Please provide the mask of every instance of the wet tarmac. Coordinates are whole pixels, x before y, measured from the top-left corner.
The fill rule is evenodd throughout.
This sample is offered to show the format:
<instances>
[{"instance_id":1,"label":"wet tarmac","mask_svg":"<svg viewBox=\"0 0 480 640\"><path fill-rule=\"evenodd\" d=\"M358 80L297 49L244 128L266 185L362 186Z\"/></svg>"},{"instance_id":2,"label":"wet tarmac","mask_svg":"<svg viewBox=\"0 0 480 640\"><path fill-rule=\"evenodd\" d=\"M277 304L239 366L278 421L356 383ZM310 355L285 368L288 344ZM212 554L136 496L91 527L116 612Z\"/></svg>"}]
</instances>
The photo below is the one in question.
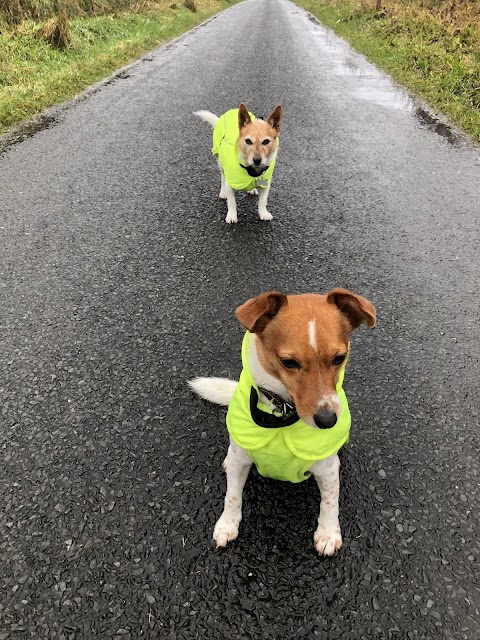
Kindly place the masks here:
<instances>
[{"instance_id":1,"label":"wet tarmac","mask_svg":"<svg viewBox=\"0 0 480 640\"><path fill-rule=\"evenodd\" d=\"M191 639L280 640L449 639L476 640L479 628L480 322L479 299L478 148L445 120L414 99L299 8L285 0L247 0L123 71L125 81L100 84L67 106L47 112L52 121L11 144L0 157L0 338L0 639ZM326 291L338 285L372 299L378 311L378 329L354 333L345 383L353 420L350 442L341 451L341 522L345 546L335 558L321 560L312 549L319 497L313 481L291 486L251 475L246 485L244 517L238 540L223 552L212 549L211 534L222 505L225 483L220 466L227 447L224 412L192 396L185 382L194 375L239 375L242 332L233 314L237 305L263 290ZM238 195L238 225L224 225L225 203L217 199L219 185L208 126L190 114L200 108L220 113L242 101L255 113L266 114L280 101L285 109L280 150L269 201L273 222L259 222L254 199Z\"/></svg>"},{"instance_id":2,"label":"wet tarmac","mask_svg":"<svg viewBox=\"0 0 480 640\"><path fill-rule=\"evenodd\" d=\"M35 118L22 124L4 135L0 137L0 154L5 153L8 149L41 131L49 128L56 124L58 118L47 114L40 114Z\"/></svg>"}]
</instances>

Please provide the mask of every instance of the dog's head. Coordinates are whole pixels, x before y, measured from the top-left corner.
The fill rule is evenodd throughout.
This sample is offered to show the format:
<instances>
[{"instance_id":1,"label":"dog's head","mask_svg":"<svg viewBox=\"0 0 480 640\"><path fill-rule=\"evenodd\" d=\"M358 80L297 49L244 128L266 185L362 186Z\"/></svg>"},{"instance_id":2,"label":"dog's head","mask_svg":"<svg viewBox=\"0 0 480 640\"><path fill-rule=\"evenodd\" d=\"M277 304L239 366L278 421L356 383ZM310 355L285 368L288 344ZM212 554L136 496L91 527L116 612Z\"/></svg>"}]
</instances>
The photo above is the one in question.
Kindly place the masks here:
<instances>
[{"instance_id":1,"label":"dog's head","mask_svg":"<svg viewBox=\"0 0 480 640\"><path fill-rule=\"evenodd\" d=\"M243 165L248 166L262 168L270 165L275 160L278 144L278 135L280 130L282 119L282 108L279 104L270 115L266 122L262 120L252 120L245 105L242 103L239 108L238 116L239 130L239 135L237 143L240 158Z\"/></svg>"},{"instance_id":2,"label":"dog's head","mask_svg":"<svg viewBox=\"0 0 480 640\"><path fill-rule=\"evenodd\" d=\"M279 292L268 292L248 301L236 309L236 316L245 328L257 336L256 345L258 358L265 371L282 383L295 403L298 415L312 427L328 428L335 424L341 408L336 388L341 370L347 358L350 332L364 322L370 327L375 327L376 315L374 306L366 299L347 290L335 289L326 295L314 294L286 295Z\"/></svg>"}]
</instances>

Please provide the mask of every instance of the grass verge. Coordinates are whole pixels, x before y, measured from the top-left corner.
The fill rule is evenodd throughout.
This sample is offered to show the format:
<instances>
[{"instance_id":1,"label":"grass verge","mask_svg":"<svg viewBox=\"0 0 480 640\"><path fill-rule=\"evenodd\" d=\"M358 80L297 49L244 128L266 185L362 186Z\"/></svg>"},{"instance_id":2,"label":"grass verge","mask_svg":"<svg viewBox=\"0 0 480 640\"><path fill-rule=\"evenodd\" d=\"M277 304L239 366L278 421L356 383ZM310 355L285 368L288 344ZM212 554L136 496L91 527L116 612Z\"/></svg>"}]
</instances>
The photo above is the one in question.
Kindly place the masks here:
<instances>
[{"instance_id":1,"label":"grass verge","mask_svg":"<svg viewBox=\"0 0 480 640\"><path fill-rule=\"evenodd\" d=\"M137 5L137 11L88 17L74 17L68 21L68 44L62 48L54 47L46 37L51 31L51 23L26 20L17 25L10 25L0 20L0 133L53 105L66 101L93 83L109 75L119 68L138 58L144 53L181 34L239 0L195 0L194 11L183 4L164 0L157 2L147 2Z\"/></svg>"},{"instance_id":2,"label":"grass verge","mask_svg":"<svg viewBox=\"0 0 480 640\"><path fill-rule=\"evenodd\" d=\"M397 81L428 102L433 108L444 113L476 139L480 141L480 0L436 0L429 5L429 1L413 0L409 2L386 0L376 8L376 0L362 0L354 3L347 0L294 0L310 12L378 66L385 70Z\"/></svg>"}]
</instances>

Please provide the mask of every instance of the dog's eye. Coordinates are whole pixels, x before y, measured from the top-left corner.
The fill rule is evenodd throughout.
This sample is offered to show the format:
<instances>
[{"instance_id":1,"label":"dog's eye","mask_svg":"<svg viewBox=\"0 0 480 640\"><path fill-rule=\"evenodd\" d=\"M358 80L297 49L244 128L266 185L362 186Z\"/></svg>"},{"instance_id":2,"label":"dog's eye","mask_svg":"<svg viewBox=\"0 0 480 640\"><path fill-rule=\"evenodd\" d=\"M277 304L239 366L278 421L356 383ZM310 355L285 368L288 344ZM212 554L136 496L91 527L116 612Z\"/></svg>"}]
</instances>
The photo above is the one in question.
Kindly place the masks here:
<instances>
[{"instance_id":1,"label":"dog's eye","mask_svg":"<svg viewBox=\"0 0 480 640\"><path fill-rule=\"evenodd\" d=\"M265 146L269 144L270 143L270 139L265 139L262 141L262 145L266 145Z\"/></svg>"},{"instance_id":2,"label":"dog's eye","mask_svg":"<svg viewBox=\"0 0 480 640\"><path fill-rule=\"evenodd\" d=\"M247 145L252 145L252 140L248 138L247 139L246 137L245 142Z\"/></svg>"},{"instance_id":3,"label":"dog's eye","mask_svg":"<svg viewBox=\"0 0 480 640\"><path fill-rule=\"evenodd\" d=\"M300 367L299 363L296 360L292 359L284 358L286 359L281 358L280 360L283 366L284 366L289 369L299 369Z\"/></svg>"},{"instance_id":4,"label":"dog's eye","mask_svg":"<svg viewBox=\"0 0 480 640\"><path fill-rule=\"evenodd\" d=\"M346 355L339 355L335 357L334 357L332 361L332 364L336 365L340 365L341 364L345 361L346 357Z\"/></svg>"}]
</instances>

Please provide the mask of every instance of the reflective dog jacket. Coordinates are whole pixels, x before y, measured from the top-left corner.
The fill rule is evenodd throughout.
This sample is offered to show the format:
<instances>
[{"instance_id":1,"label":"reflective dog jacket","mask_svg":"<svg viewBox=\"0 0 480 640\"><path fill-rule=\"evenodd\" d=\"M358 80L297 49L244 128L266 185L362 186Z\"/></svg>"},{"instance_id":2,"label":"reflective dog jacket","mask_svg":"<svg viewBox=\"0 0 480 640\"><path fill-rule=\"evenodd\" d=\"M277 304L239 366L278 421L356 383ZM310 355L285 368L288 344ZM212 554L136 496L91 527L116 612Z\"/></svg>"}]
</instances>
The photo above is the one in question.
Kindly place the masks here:
<instances>
[{"instance_id":1,"label":"reflective dog jacket","mask_svg":"<svg viewBox=\"0 0 480 640\"><path fill-rule=\"evenodd\" d=\"M232 189L237 190L249 191L258 188L265 188L271 181L275 164L275 160L271 163L266 171L257 177L250 176L245 168L241 166L236 143L239 136L238 113L238 109L232 109L223 114L219 119L213 131L213 141L212 154L217 155L220 164L224 172L225 178L228 184ZM252 120L256 120L256 118L251 112L249 114Z\"/></svg>"},{"instance_id":2,"label":"reflective dog jacket","mask_svg":"<svg viewBox=\"0 0 480 640\"><path fill-rule=\"evenodd\" d=\"M261 475L270 478L298 483L310 476L309 468L317 461L324 459L336 453L348 441L351 419L347 399L342 387L345 367L342 367L336 389L341 405L341 411L336 423L333 427L327 429L313 428L300 419L295 413L293 420L278 418L279 422L287 422L289 426L271 427L263 427L258 423L275 422L275 415L270 407L258 401L259 391L249 369L247 360L248 346L251 334L247 332L242 343L242 360L243 368L239 381L229 405L226 420L227 427L231 437L235 443L248 452ZM269 415L266 421L258 418L262 412Z\"/></svg>"}]
</instances>

